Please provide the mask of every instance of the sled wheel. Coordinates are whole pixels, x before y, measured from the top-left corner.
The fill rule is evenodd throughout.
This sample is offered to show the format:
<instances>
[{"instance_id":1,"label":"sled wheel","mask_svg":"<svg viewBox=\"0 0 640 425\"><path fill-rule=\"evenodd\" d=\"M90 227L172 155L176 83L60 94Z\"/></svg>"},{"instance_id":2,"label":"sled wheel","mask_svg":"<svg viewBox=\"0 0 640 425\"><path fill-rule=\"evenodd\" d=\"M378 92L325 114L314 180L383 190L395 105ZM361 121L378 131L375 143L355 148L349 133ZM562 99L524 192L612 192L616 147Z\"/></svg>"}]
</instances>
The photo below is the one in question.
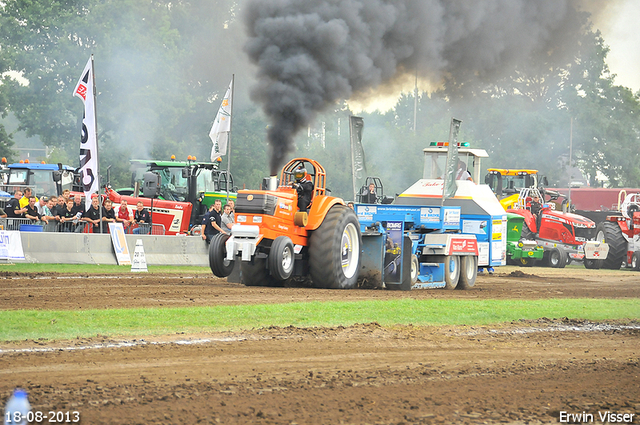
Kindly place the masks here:
<instances>
[{"instance_id":1,"label":"sled wheel","mask_svg":"<svg viewBox=\"0 0 640 425\"><path fill-rule=\"evenodd\" d=\"M411 284L414 285L418 280L419 273L420 269L419 261L416 255L412 255L411 258Z\"/></svg>"},{"instance_id":2,"label":"sled wheel","mask_svg":"<svg viewBox=\"0 0 640 425\"><path fill-rule=\"evenodd\" d=\"M241 283L247 286L283 286L285 281L278 281L271 276L266 266L267 262L266 258L258 258L254 257L251 261L243 261L240 263L241 279Z\"/></svg>"},{"instance_id":3,"label":"sled wheel","mask_svg":"<svg viewBox=\"0 0 640 425\"><path fill-rule=\"evenodd\" d=\"M311 233L309 244L309 257L310 273L314 286L323 288L344 289L354 288L357 283L360 262L361 238L359 222L354 211L343 205L334 205L327 213L321 225Z\"/></svg>"},{"instance_id":4,"label":"sled wheel","mask_svg":"<svg viewBox=\"0 0 640 425\"><path fill-rule=\"evenodd\" d=\"M608 269L620 269L622 263L626 260L627 246L627 241L625 240L619 225L616 223L606 221L599 224L596 228L596 240L600 242L606 242L609 246L609 251L606 259L602 259L602 267Z\"/></svg>"},{"instance_id":5,"label":"sled wheel","mask_svg":"<svg viewBox=\"0 0 640 425\"><path fill-rule=\"evenodd\" d=\"M230 236L222 233L217 233L211 240L209 248L209 265L214 275L221 278L229 276L233 270L234 266L234 260L230 261L226 259L226 243Z\"/></svg>"},{"instance_id":6,"label":"sled wheel","mask_svg":"<svg viewBox=\"0 0 640 425\"><path fill-rule=\"evenodd\" d=\"M293 244L290 238L286 236L278 236L273 242L269 253L268 262L270 272L274 279L281 281L288 279L291 275L293 270L295 256Z\"/></svg>"},{"instance_id":7,"label":"sled wheel","mask_svg":"<svg viewBox=\"0 0 640 425\"><path fill-rule=\"evenodd\" d=\"M564 268L567 263L566 257L566 253L562 250L558 248L554 248L549 251L548 259L550 267L555 268Z\"/></svg>"},{"instance_id":8,"label":"sled wheel","mask_svg":"<svg viewBox=\"0 0 640 425\"><path fill-rule=\"evenodd\" d=\"M458 256L446 256L444 260L445 289L451 290L456 288L458 284L460 275L460 260Z\"/></svg>"},{"instance_id":9,"label":"sled wheel","mask_svg":"<svg viewBox=\"0 0 640 425\"><path fill-rule=\"evenodd\" d=\"M458 284L455 289L467 290L472 288L475 284L476 279L477 275L478 265L478 258L475 256L466 255L460 257L460 275Z\"/></svg>"}]
</instances>

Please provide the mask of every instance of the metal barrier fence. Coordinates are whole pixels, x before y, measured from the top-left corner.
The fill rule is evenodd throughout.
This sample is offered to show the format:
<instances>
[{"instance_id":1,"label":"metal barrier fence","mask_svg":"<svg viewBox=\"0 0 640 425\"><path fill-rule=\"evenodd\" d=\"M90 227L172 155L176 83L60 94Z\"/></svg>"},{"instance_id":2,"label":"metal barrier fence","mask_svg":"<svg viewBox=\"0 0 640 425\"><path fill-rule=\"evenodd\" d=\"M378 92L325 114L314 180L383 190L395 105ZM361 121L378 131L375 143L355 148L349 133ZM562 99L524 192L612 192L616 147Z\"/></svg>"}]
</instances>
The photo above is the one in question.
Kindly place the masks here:
<instances>
[{"instance_id":1,"label":"metal barrier fence","mask_svg":"<svg viewBox=\"0 0 640 425\"><path fill-rule=\"evenodd\" d=\"M0 218L0 230L29 231L55 232L74 233L98 233L99 228L90 223L75 220L65 222L49 221L49 224L42 221L36 221L25 218ZM130 225L125 228L125 233L129 234L152 235L165 235L165 227L160 224L146 224L142 223ZM108 233L107 230L102 233Z\"/></svg>"}]
</instances>

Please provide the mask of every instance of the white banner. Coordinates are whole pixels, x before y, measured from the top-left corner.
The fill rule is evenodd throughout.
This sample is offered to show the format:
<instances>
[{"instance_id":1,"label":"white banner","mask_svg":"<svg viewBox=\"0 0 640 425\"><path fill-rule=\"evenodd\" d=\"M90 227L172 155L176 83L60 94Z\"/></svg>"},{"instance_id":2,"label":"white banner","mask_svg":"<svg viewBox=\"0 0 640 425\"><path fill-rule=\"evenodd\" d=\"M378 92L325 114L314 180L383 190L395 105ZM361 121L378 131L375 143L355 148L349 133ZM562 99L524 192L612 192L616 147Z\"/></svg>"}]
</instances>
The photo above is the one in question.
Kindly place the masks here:
<instances>
[{"instance_id":1,"label":"white banner","mask_svg":"<svg viewBox=\"0 0 640 425\"><path fill-rule=\"evenodd\" d=\"M231 128L232 95L232 94L233 78L222 102L211 129L209 136L213 143L211 154L211 161L214 162L218 158L226 154L229 135Z\"/></svg>"},{"instance_id":2,"label":"white banner","mask_svg":"<svg viewBox=\"0 0 640 425\"><path fill-rule=\"evenodd\" d=\"M99 191L97 135L95 107L93 61L91 56L74 91L74 95L82 99L85 107L83 119L80 150L80 171L85 197L85 207L87 211L91 206L91 195Z\"/></svg>"},{"instance_id":3,"label":"white banner","mask_svg":"<svg viewBox=\"0 0 640 425\"><path fill-rule=\"evenodd\" d=\"M18 231L8 231L0 230L0 259L7 260L25 260L21 239L20 232Z\"/></svg>"},{"instance_id":4,"label":"white banner","mask_svg":"<svg viewBox=\"0 0 640 425\"><path fill-rule=\"evenodd\" d=\"M109 223L108 225L115 253L117 259L118 265L131 265L131 258L126 240L125 235L124 229L122 223Z\"/></svg>"}]
</instances>

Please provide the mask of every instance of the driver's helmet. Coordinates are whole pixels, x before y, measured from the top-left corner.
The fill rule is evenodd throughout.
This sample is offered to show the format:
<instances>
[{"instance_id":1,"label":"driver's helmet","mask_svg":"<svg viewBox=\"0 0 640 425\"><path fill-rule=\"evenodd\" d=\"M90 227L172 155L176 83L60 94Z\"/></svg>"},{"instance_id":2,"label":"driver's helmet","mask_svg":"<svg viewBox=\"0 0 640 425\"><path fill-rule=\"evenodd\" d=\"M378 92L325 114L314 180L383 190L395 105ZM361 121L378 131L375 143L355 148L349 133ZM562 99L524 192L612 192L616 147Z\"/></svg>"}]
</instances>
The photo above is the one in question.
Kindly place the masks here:
<instances>
[{"instance_id":1,"label":"driver's helmet","mask_svg":"<svg viewBox=\"0 0 640 425\"><path fill-rule=\"evenodd\" d=\"M299 167L295 169L293 174L296 181L299 182L303 180L305 178L306 174L306 169L303 167Z\"/></svg>"}]
</instances>

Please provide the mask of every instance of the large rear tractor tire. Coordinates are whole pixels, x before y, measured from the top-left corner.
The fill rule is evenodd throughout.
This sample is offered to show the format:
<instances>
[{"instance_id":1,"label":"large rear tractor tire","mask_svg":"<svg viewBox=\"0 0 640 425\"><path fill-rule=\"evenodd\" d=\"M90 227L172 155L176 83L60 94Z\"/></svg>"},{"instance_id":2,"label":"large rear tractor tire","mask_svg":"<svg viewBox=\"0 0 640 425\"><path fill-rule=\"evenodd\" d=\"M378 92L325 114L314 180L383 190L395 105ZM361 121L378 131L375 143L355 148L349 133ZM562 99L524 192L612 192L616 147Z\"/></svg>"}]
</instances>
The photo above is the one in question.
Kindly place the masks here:
<instances>
[{"instance_id":1,"label":"large rear tractor tire","mask_svg":"<svg viewBox=\"0 0 640 425\"><path fill-rule=\"evenodd\" d=\"M555 268L564 268L567 264L567 259L566 252L559 248L552 248L548 254L548 262L550 267Z\"/></svg>"},{"instance_id":2,"label":"large rear tractor tire","mask_svg":"<svg viewBox=\"0 0 640 425\"><path fill-rule=\"evenodd\" d=\"M321 225L311 233L309 244L309 259L310 273L314 286L318 287L336 289L350 289L356 287L361 257L361 239L360 228L355 211L343 205L334 205L327 213Z\"/></svg>"},{"instance_id":3,"label":"large rear tractor tire","mask_svg":"<svg viewBox=\"0 0 640 425\"><path fill-rule=\"evenodd\" d=\"M459 282L460 272L460 258L457 256L446 256L444 262L445 289L452 290L456 288Z\"/></svg>"},{"instance_id":4,"label":"large rear tractor tire","mask_svg":"<svg viewBox=\"0 0 640 425\"><path fill-rule=\"evenodd\" d=\"M272 287L284 285L284 281L279 281L273 278L266 267L267 262L267 258L255 258L251 261L243 261L240 263L241 277L241 283L247 286L267 286Z\"/></svg>"},{"instance_id":5,"label":"large rear tractor tire","mask_svg":"<svg viewBox=\"0 0 640 425\"><path fill-rule=\"evenodd\" d=\"M234 266L234 260L230 261L226 259L226 243L230 236L222 233L217 233L211 240L209 248L209 261L210 267L214 275L221 278L229 276L233 270Z\"/></svg>"},{"instance_id":6,"label":"large rear tractor tire","mask_svg":"<svg viewBox=\"0 0 640 425\"><path fill-rule=\"evenodd\" d=\"M596 228L596 240L600 242L606 242L609 246L609 251L606 259L602 260L602 268L618 270L626 259L627 247L627 243L618 224L610 221L605 221L598 224Z\"/></svg>"},{"instance_id":7,"label":"large rear tractor tire","mask_svg":"<svg viewBox=\"0 0 640 425\"><path fill-rule=\"evenodd\" d=\"M271 246L268 259L268 263L271 275L276 280L283 281L289 278L293 272L295 255L293 244L290 238L286 236L278 236L273 242Z\"/></svg>"},{"instance_id":8,"label":"large rear tractor tire","mask_svg":"<svg viewBox=\"0 0 640 425\"><path fill-rule=\"evenodd\" d=\"M465 290L471 289L475 284L476 279L477 275L478 265L478 257L474 256L466 255L468 256L460 256L460 273L458 285L457 284L456 289Z\"/></svg>"}]
</instances>

